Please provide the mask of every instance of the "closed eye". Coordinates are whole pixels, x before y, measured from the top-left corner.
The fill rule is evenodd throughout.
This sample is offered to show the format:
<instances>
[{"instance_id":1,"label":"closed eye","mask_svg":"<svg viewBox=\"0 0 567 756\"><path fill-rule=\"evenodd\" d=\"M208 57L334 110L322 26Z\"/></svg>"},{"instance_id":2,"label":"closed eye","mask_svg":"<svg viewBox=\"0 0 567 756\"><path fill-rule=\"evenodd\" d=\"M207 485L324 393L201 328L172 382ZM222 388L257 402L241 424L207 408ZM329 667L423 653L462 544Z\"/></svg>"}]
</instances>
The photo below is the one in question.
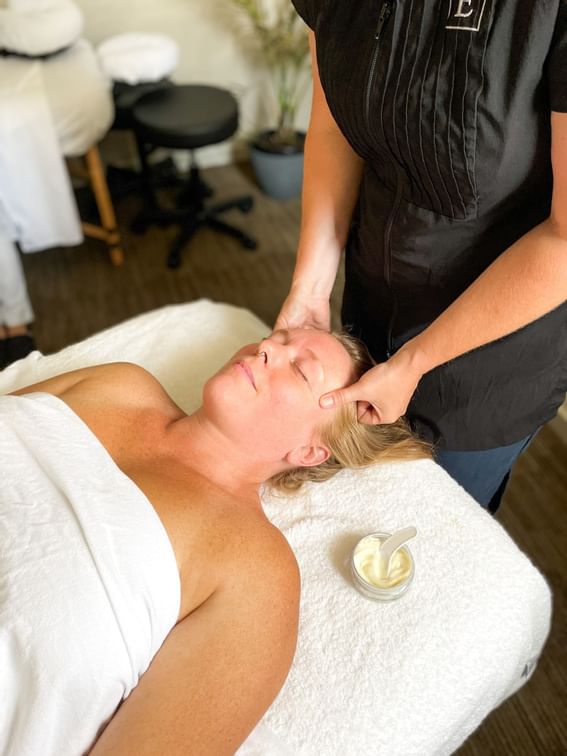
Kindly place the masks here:
<instances>
[{"instance_id":1,"label":"closed eye","mask_svg":"<svg viewBox=\"0 0 567 756\"><path fill-rule=\"evenodd\" d=\"M294 369L302 378L306 383L310 383L309 382L305 374L301 369L297 362L293 361L292 364Z\"/></svg>"}]
</instances>

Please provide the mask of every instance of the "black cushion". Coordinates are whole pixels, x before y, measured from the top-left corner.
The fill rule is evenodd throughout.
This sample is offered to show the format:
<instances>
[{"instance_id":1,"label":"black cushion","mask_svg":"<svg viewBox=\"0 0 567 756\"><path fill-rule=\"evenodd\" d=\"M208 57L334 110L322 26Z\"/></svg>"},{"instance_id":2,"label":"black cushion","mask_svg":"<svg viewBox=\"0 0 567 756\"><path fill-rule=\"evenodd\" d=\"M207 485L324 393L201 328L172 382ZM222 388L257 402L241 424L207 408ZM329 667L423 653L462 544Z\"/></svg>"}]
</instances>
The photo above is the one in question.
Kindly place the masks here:
<instances>
[{"instance_id":1,"label":"black cushion","mask_svg":"<svg viewBox=\"0 0 567 756\"><path fill-rule=\"evenodd\" d=\"M132 85L125 82L114 82L113 89L113 95L115 114L115 118L112 128L115 129L134 129L133 112L135 106L141 98L149 93L166 88L176 86L168 79L163 79L156 82L145 82Z\"/></svg>"},{"instance_id":2,"label":"black cushion","mask_svg":"<svg viewBox=\"0 0 567 756\"><path fill-rule=\"evenodd\" d=\"M177 85L149 93L141 98L134 107L132 117L135 130L144 141L156 146L183 149L192 149L224 141L236 132L238 125L238 108L236 100L230 92L220 88L202 85Z\"/></svg>"}]
</instances>

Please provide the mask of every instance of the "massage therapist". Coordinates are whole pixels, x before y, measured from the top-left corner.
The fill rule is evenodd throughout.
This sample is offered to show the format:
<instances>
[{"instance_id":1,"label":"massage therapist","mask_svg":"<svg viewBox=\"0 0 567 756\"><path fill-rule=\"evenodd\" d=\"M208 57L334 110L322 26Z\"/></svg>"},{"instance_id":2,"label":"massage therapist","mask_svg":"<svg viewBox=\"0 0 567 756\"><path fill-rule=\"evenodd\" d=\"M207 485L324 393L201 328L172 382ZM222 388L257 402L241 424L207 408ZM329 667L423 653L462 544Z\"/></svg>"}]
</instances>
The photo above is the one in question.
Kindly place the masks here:
<instances>
[{"instance_id":1,"label":"massage therapist","mask_svg":"<svg viewBox=\"0 0 567 756\"><path fill-rule=\"evenodd\" d=\"M431 2L351 0L294 0L294 6L310 27L313 77L312 113L306 141L300 241L292 286L276 326L330 325L329 299L344 247L346 280L342 311L343 324L366 343L378 365L354 385L321 397L322 406L357 400L361 422L390 423L405 413L418 434L436 444L438 462L484 506L495 512L514 461L542 424L551 419L564 399L567 382L567 0L523 0L435 0Z\"/></svg>"}]
</instances>

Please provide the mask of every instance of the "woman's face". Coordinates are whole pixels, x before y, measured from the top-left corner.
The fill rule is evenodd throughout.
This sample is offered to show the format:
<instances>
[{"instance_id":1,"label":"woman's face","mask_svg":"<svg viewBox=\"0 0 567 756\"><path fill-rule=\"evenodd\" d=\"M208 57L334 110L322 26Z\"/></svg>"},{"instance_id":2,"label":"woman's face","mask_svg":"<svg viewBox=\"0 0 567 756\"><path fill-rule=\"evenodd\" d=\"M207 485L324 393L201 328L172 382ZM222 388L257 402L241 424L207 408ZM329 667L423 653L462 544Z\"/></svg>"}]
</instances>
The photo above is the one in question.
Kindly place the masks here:
<instances>
[{"instance_id":1,"label":"woman's face","mask_svg":"<svg viewBox=\"0 0 567 756\"><path fill-rule=\"evenodd\" d=\"M203 394L203 406L208 417L229 437L243 448L264 459L285 459L294 465L315 464L325 460L306 460L288 456L292 450L301 449L305 450L318 442L318 430L334 417L335 411L320 409L319 398L326 392L350 384L353 379L353 367L350 357L340 342L329 333L314 329L301 328L276 331L260 343L245 346L214 376L206 383Z\"/></svg>"}]
</instances>

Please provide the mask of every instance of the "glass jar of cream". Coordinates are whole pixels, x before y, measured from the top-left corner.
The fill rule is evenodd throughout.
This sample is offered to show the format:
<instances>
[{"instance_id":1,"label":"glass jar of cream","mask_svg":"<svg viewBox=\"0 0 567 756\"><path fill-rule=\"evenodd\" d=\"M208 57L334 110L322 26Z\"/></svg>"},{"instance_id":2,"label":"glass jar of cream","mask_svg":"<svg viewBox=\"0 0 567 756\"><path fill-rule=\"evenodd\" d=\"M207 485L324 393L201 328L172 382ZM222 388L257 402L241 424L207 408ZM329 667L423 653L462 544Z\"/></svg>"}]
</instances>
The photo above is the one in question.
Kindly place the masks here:
<instances>
[{"instance_id":1,"label":"glass jar of cream","mask_svg":"<svg viewBox=\"0 0 567 756\"><path fill-rule=\"evenodd\" d=\"M351 560L351 571L354 584L359 591L367 597L375 600L388 601L396 599L403 595L411 583L414 575L414 560L407 546L402 545L392 555L388 572L386 573L382 564L378 557L382 543L391 536L387 533L375 533L366 536L357 543L352 553Z\"/></svg>"}]
</instances>

